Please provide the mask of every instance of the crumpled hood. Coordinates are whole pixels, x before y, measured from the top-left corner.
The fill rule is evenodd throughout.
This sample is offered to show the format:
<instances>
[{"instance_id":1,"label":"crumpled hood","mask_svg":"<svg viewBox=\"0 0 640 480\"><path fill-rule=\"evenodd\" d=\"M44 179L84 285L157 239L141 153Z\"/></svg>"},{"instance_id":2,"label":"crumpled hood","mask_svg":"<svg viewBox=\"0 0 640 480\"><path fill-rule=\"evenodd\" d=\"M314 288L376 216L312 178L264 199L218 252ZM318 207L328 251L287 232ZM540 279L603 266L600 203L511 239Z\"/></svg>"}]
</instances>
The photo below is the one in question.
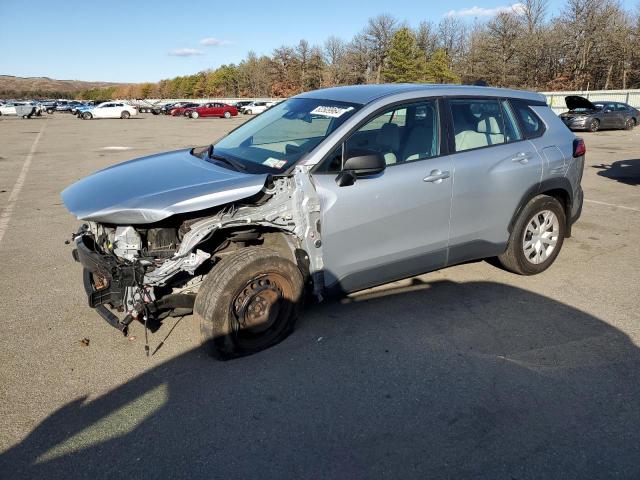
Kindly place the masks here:
<instances>
[{"instance_id":1,"label":"crumpled hood","mask_svg":"<svg viewBox=\"0 0 640 480\"><path fill-rule=\"evenodd\" d=\"M66 188L61 194L62 200L69 211L81 220L118 224L143 224L156 222L175 214L203 210L254 195L262 189L268 174L246 174L221 167L192 155L187 149L148 156L118 164L90 175Z\"/></svg>"},{"instance_id":2,"label":"crumpled hood","mask_svg":"<svg viewBox=\"0 0 640 480\"><path fill-rule=\"evenodd\" d=\"M571 95L573 96L566 96L565 101L566 105L569 110L574 110L580 108L593 110L597 110L594 104L584 97Z\"/></svg>"}]
</instances>

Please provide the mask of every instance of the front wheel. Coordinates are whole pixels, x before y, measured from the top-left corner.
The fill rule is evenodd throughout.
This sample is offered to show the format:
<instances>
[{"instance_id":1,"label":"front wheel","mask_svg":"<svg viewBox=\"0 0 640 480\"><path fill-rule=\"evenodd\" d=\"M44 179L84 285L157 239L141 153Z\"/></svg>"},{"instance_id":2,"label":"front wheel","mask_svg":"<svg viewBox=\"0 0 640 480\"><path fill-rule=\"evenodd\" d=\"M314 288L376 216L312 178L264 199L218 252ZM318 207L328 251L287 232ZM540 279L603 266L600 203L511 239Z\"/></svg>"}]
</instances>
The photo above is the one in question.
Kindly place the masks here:
<instances>
[{"instance_id":1,"label":"front wheel","mask_svg":"<svg viewBox=\"0 0 640 480\"><path fill-rule=\"evenodd\" d=\"M89 112L85 112L82 114L82 118L85 120L89 120L92 119L92 114Z\"/></svg>"},{"instance_id":2,"label":"front wheel","mask_svg":"<svg viewBox=\"0 0 640 480\"><path fill-rule=\"evenodd\" d=\"M244 113L248 115L252 115L252 110L245 110L245 111Z\"/></svg>"},{"instance_id":3,"label":"front wheel","mask_svg":"<svg viewBox=\"0 0 640 480\"><path fill-rule=\"evenodd\" d=\"M631 130L634 128L635 124L633 118L630 118L626 120L624 128L626 130Z\"/></svg>"},{"instance_id":4,"label":"front wheel","mask_svg":"<svg viewBox=\"0 0 640 480\"><path fill-rule=\"evenodd\" d=\"M229 119L231 117L231 113L229 111L225 111L224 113L224 117L225 119Z\"/></svg>"},{"instance_id":5,"label":"front wheel","mask_svg":"<svg viewBox=\"0 0 640 480\"><path fill-rule=\"evenodd\" d=\"M600 126L600 121L596 119L593 119L589 124L588 128L590 132L596 132L599 130Z\"/></svg>"},{"instance_id":6,"label":"front wheel","mask_svg":"<svg viewBox=\"0 0 640 480\"><path fill-rule=\"evenodd\" d=\"M523 275L532 275L544 272L554 261L562 248L566 230L566 217L563 207L557 199L546 195L539 195L530 200L519 215L513 227L506 251L497 258L504 268L515 273Z\"/></svg>"},{"instance_id":7,"label":"front wheel","mask_svg":"<svg viewBox=\"0 0 640 480\"><path fill-rule=\"evenodd\" d=\"M207 275L196 297L194 311L200 318L200 327L202 342L210 354L220 359L227 359L252 354L267 348L283 340L292 332L301 307L304 286L301 272L295 264L271 249L260 247L247 247L226 255Z\"/></svg>"},{"instance_id":8,"label":"front wheel","mask_svg":"<svg viewBox=\"0 0 640 480\"><path fill-rule=\"evenodd\" d=\"M122 119L126 119L130 118L130 113L126 110L122 112L120 118Z\"/></svg>"},{"instance_id":9,"label":"front wheel","mask_svg":"<svg viewBox=\"0 0 640 480\"><path fill-rule=\"evenodd\" d=\"M197 119L199 116L198 112L194 111L192 113L191 111L190 117L193 119Z\"/></svg>"}]
</instances>

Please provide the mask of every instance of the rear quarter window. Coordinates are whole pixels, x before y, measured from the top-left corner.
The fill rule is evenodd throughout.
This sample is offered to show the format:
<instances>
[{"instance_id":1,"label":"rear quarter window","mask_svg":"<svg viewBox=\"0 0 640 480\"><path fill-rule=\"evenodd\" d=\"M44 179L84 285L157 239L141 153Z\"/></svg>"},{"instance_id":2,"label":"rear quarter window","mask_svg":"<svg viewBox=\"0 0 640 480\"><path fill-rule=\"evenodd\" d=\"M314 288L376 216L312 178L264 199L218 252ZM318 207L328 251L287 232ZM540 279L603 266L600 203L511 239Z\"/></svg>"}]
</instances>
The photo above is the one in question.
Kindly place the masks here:
<instances>
[{"instance_id":1,"label":"rear quarter window","mask_svg":"<svg viewBox=\"0 0 640 480\"><path fill-rule=\"evenodd\" d=\"M545 130L545 126L542 121L529 106L526 102L518 99L510 99L511 103L515 112L521 127L522 131L526 139L541 137Z\"/></svg>"}]
</instances>

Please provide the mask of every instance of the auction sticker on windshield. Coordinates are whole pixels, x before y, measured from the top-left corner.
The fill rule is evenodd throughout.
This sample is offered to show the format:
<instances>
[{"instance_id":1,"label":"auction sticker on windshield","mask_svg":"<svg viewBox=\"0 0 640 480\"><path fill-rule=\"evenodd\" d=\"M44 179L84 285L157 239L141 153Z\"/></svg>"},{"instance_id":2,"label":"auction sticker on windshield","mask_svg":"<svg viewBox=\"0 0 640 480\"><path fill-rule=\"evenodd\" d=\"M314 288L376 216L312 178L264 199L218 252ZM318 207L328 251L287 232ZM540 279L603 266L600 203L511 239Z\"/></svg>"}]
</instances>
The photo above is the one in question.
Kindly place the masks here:
<instances>
[{"instance_id":1,"label":"auction sticker on windshield","mask_svg":"<svg viewBox=\"0 0 640 480\"><path fill-rule=\"evenodd\" d=\"M353 107L344 108L332 106L318 106L313 110L309 113L313 114L330 117L337 118L350 111L353 110Z\"/></svg>"},{"instance_id":2,"label":"auction sticker on windshield","mask_svg":"<svg viewBox=\"0 0 640 480\"><path fill-rule=\"evenodd\" d=\"M272 157L268 157L262 164L272 168L279 169L283 167L287 162L284 160L280 160Z\"/></svg>"}]
</instances>

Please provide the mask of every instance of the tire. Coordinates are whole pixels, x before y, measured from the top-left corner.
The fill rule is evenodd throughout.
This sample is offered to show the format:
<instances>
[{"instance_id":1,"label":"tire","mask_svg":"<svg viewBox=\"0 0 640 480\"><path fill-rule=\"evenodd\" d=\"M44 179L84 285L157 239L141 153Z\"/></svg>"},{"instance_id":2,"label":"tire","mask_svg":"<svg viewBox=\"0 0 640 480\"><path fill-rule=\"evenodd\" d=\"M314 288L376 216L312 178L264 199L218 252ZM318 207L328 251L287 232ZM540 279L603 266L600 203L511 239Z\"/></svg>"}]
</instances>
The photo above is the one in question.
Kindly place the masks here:
<instances>
[{"instance_id":1,"label":"tire","mask_svg":"<svg viewBox=\"0 0 640 480\"><path fill-rule=\"evenodd\" d=\"M635 124L634 119L632 118L626 119L624 129L627 130L631 130L634 128Z\"/></svg>"},{"instance_id":2,"label":"tire","mask_svg":"<svg viewBox=\"0 0 640 480\"><path fill-rule=\"evenodd\" d=\"M190 113L190 117L193 119L197 119L199 116L198 112L197 111L193 111Z\"/></svg>"},{"instance_id":3,"label":"tire","mask_svg":"<svg viewBox=\"0 0 640 480\"><path fill-rule=\"evenodd\" d=\"M522 275L533 275L543 272L554 262L562 247L566 231L566 216L562 204L556 199L546 195L538 195L529 201L522 210L515 223L508 242L507 250L497 258L499 262L506 270ZM547 225L549 229L540 233L532 233L536 223L541 226ZM545 212L551 212L555 218L555 222L547 221L553 217L545 216ZM551 251L549 248L555 235L555 244ZM526 245L530 245L527 250ZM537 252L541 252L540 256Z\"/></svg>"},{"instance_id":4,"label":"tire","mask_svg":"<svg viewBox=\"0 0 640 480\"><path fill-rule=\"evenodd\" d=\"M54 111L53 109L48 109L47 108L46 113L51 115L52 113L53 115Z\"/></svg>"},{"instance_id":5,"label":"tire","mask_svg":"<svg viewBox=\"0 0 640 480\"><path fill-rule=\"evenodd\" d=\"M589 124L588 128L590 132L592 132L594 133L598 131L600 127L600 121L596 119L593 119Z\"/></svg>"},{"instance_id":6,"label":"tire","mask_svg":"<svg viewBox=\"0 0 640 480\"><path fill-rule=\"evenodd\" d=\"M252 111L250 110L245 110L245 111L244 113L248 115L252 115Z\"/></svg>"},{"instance_id":7,"label":"tire","mask_svg":"<svg viewBox=\"0 0 640 480\"><path fill-rule=\"evenodd\" d=\"M122 112L120 118L123 119L129 119L131 115L130 114L129 112L125 110L125 111Z\"/></svg>"},{"instance_id":8,"label":"tire","mask_svg":"<svg viewBox=\"0 0 640 480\"><path fill-rule=\"evenodd\" d=\"M224 117L225 119L229 119L231 117L231 113L229 111L225 111L224 113Z\"/></svg>"},{"instance_id":9,"label":"tire","mask_svg":"<svg viewBox=\"0 0 640 480\"><path fill-rule=\"evenodd\" d=\"M210 355L222 360L253 354L276 344L288 336L292 331L301 309L304 287L302 274L296 265L273 250L262 247L248 247L228 254L207 275L196 297L194 311L200 320L201 341Z\"/></svg>"},{"instance_id":10,"label":"tire","mask_svg":"<svg viewBox=\"0 0 640 480\"><path fill-rule=\"evenodd\" d=\"M85 112L82 114L82 118L85 120L89 120L92 119L92 114L89 112Z\"/></svg>"}]
</instances>

